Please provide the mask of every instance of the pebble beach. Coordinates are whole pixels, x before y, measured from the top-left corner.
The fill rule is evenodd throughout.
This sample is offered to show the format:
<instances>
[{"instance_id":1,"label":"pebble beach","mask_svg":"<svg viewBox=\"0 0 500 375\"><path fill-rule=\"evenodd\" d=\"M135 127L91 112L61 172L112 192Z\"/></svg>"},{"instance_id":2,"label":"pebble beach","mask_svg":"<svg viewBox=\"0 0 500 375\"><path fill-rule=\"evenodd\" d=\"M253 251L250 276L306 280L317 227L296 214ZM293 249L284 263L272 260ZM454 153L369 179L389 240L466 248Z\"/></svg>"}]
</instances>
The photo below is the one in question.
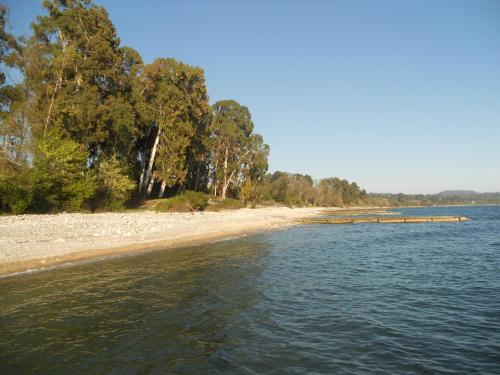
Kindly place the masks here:
<instances>
[{"instance_id":1,"label":"pebble beach","mask_svg":"<svg viewBox=\"0 0 500 375\"><path fill-rule=\"evenodd\" d=\"M41 269L60 264L119 254L207 243L219 239L279 228L292 225L300 219L313 217L321 213L322 209L276 207L216 212L175 213L159 213L151 211L137 212L85 214L75 213L68 213L44 215L21 215L0 217L0 275L6 275L15 273Z\"/></svg>"}]
</instances>

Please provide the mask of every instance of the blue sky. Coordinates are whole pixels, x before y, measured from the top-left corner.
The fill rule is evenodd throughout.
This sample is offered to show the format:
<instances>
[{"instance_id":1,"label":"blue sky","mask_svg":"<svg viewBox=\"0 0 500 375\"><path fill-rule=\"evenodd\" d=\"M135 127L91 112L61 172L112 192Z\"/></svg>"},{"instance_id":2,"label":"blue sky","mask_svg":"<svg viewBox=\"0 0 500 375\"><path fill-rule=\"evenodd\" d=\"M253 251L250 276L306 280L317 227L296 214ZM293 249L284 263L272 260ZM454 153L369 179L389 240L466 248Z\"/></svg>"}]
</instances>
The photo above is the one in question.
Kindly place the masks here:
<instances>
[{"instance_id":1,"label":"blue sky","mask_svg":"<svg viewBox=\"0 0 500 375\"><path fill-rule=\"evenodd\" d=\"M453 1L264 1L169 1L95 0L106 7L124 45L137 49L147 63L158 57L172 57L204 68L211 101L232 98L249 107L257 130L271 147L270 169L310 174L315 178L338 176L356 181L370 192L432 193L447 189L471 189L479 191L500 191L500 0ZM10 8L10 31L17 35L30 33L29 24L43 11L40 0L8 0L4 3Z\"/></svg>"}]
</instances>

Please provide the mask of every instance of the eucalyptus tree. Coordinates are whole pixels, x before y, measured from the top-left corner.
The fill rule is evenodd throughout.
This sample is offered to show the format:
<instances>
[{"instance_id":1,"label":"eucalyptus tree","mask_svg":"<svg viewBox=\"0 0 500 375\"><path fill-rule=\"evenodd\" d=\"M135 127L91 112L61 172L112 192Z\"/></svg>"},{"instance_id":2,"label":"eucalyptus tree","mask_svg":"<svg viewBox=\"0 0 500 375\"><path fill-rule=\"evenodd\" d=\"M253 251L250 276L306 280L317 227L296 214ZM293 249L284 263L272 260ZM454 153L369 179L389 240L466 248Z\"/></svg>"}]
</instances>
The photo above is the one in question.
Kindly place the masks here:
<instances>
[{"instance_id":1,"label":"eucalyptus tree","mask_svg":"<svg viewBox=\"0 0 500 375\"><path fill-rule=\"evenodd\" d=\"M316 201L319 205L326 206L337 206L350 205L358 203L363 203L367 197L366 191L361 189L355 182L350 183L345 179L341 179L337 177L332 178L326 178L321 180L316 190Z\"/></svg>"},{"instance_id":2,"label":"eucalyptus tree","mask_svg":"<svg viewBox=\"0 0 500 375\"><path fill-rule=\"evenodd\" d=\"M298 205L313 204L315 191L312 178L308 175L297 174L293 174L285 172L277 171L270 178L270 189L272 198L277 201L290 205Z\"/></svg>"},{"instance_id":3,"label":"eucalyptus tree","mask_svg":"<svg viewBox=\"0 0 500 375\"><path fill-rule=\"evenodd\" d=\"M160 187L158 197L162 197L166 188L183 186L186 182L190 168L197 162L201 164L203 161L204 137L207 137L207 126L210 115L210 109L203 70L171 59L160 58L150 64L143 67L141 75L137 82L138 87L135 91L140 95L138 107L141 115L145 122L151 125L148 133L143 141L144 147L142 160L144 168L140 181L140 186L143 193L147 195L151 194L156 181Z\"/></svg>"},{"instance_id":4,"label":"eucalyptus tree","mask_svg":"<svg viewBox=\"0 0 500 375\"><path fill-rule=\"evenodd\" d=\"M74 189L75 196L82 196L78 191L83 186L89 187L83 195L85 200L89 198L88 192L95 190L88 182L88 169L98 169L101 163L113 158L122 166L116 168L125 178L128 171L127 163L134 159L134 144L140 133L138 128L137 113L132 102L131 68L140 61L140 57L130 49L120 47L120 41L105 9L87 0L47 0L42 3L48 14L39 17L32 25L33 33L29 38L20 40L18 51L11 60L23 74L22 93L15 105L16 113L10 119L26 125L33 146L30 158L33 168L30 174L37 177L32 179L34 195L32 199L48 207L62 207L66 204L72 207L83 199L75 199L67 189ZM62 164L58 184L49 176L42 176L43 173L53 173L54 169L46 166L54 165L56 156L47 151L46 144L65 144L68 139L74 142L73 149L78 150L78 167L84 168L76 174L67 164ZM80 182L62 178L66 174L73 174L75 179L81 178ZM51 196L52 203L44 204L45 196ZM60 184L70 184L56 189L51 187ZM56 203L57 193L62 202ZM83 164L79 158L86 154ZM48 185L39 181L52 181Z\"/></svg>"},{"instance_id":5,"label":"eucalyptus tree","mask_svg":"<svg viewBox=\"0 0 500 375\"><path fill-rule=\"evenodd\" d=\"M92 164L98 164L100 155L118 154L126 157L137 133L134 109L128 97L130 88L124 58L124 53L115 29L104 8L94 5L88 0L46 0L43 4L49 15L39 16L33 26L33 34L24 44L19 64L32 99L35 114L32 125L34 134L39 139L44 138L51 128L59 128L63 134L86 146Z\"/></svg>"},{"instance_id":6,"label":"eucalyptus tree","mask_svg":"<svg viewBox=\"0 0 500 375\"><path fill-rule=\"evenodd\" d=\"M5 64L7 61L13 50L17 50L19 46L15 37L11 34L6 31L7 21L7 9L4 5L0 4L0 64ZM0 86L3 86L6 80L6 76L3 70L3 66L0 66Z\"/></svg>"},{"instance_id":7,"label":"eucalyptus tree","mask_svg":"<svg viewBox=\"0 0 500 375\"><path fill-rule=\"evenodd\" d=\"M250 156L248 160L247 167L248 173L246 174L251 180L253 184L258 184L262 182L267 172L268 168L268 159L270 151L269 145L265 144L262 135L258 134L252 134L249 139Z\"/></svg>"},{"instance_id":8,"label":"eucalyptus tree","mask_svg":"<svg viewBox=\"0 0 500 375\"><path fill-rule=\"evenodd\" d=\"M18 51L19 46L15 37L6 31L7 21L7 11L6 7L0 4L0 138L2 149L0 150L1 164L7 168L7 163L14 165L18 164L19 160L19 145L23 137L21 133L22 126L14 118L12 114L16 111L15 104L21 100L22 96L22 92L21 87L14 85L6 80L6 70L12 63L12 56Z\"/></svg>"},{"instance_id":9,"label":"eucalyptus tree","mask_svg":"<svg viewBox=\"0 0 500 375\"><path fill-rule=\"evenodd\" d=\"M17 213L23 212L29 203L28 180L27 176L28 168L28 155L30 143L30 131L26 118L29 114L30 109L26 102L26 92L23 85L14 83L6 78L8 70L15 65L15 59L20 47L15 37L6 31L7 21L7 8L0 4L0 211L11 211Z\"/></svg>"},{"instance_id":10,"label":"eucalyptus tree","mask_svg":"<svg viewBox=\"0 0 500 375\"><path fill-rule=\"evenodd\" d=\"M230 186L240 187L247 178L253 177L257 180L261 179L267 170L267 157L269 153L269 147L263 143L263 137L257 134L252 134L254 126L250 112L247 107L241 105L233 100L217 101L213 106L213 117L210 129L211 177L214 195L219 195L224 199Z\"/></svg>"}]
</instances>

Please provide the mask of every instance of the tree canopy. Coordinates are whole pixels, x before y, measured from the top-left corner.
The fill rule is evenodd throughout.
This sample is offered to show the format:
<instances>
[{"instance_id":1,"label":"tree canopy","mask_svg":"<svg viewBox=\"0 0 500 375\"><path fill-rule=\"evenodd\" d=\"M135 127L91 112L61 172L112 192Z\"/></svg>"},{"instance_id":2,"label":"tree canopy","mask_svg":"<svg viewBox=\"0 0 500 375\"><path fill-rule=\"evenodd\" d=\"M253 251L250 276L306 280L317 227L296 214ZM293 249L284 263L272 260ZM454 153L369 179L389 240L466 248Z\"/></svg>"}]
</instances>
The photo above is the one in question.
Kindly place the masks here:
<instances>
[{"instance_id":1,"label":"tree canopy","mask_svg":"<svg viewBox=\"0 0 500 375\"><path fill-rule=\"evenodd\" d=\"M0 5L0 210L4 212L41 212L89 209L116 209L149 198L161 198L189 190L210 194L218 199L230 198L256 202L272 200L291 205L342 205L360 203L366 194L355 184L336 178L322 180L316 185L310 176L282 172L268 173L269 148L262 135L255 133L250 109L232 99L218 101L210 105L203 69L170 58L160 57L148 64L144 63L139 53L131 47L123 46L106 9L88 0L44 0L45 13L32 22L32 32L27 38L17 38L6 32L7 9ZM8 80L6 73L10 68L22 73L22 82L15 84Z\"/></svg>"}]
</instances>

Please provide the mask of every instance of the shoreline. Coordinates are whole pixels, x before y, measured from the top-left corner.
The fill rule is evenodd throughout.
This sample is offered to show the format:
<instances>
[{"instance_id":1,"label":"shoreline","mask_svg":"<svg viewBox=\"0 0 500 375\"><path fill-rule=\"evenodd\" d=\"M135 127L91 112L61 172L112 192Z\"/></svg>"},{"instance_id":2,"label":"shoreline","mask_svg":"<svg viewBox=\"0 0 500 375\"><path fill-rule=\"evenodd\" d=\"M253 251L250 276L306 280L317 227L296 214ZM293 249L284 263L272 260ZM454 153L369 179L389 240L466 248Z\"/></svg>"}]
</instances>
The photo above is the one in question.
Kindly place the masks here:
<instances>
[{"instance_id":1,"label":"shoreline","mask_svg":"<svg viewBox=\"0 0 500 375\"><path fill-rule=\"evenodd\" d=\"M12 277L37 272L46 271L65 266L71 266L89 262L104 260L119 256L124 256L128 255L133 256L155 251L170 250L179 248L197 246L211 244L221 240L226 240L235 239L266 232L267 231L285 229L292 226L302 224L298 222L292 224L270 229L264 228L253 230L243 230L239 232L235 232L231 231L197 237L189 239L171 240L167 239L146 243L135 243L118 247L108 247L89 250L82 250L59 256L0 264L0 278Z\"/></svg>"},{"instance_id":2,"label":"shoreline","mask_svg":"<svg viewBox=\"0 0 500 375\"><path fill-rule=\"evenodd\" d=\"M89 261L97 261L121 255L133 255L154 251L207 244L222 240L265 232L303 224L305 219L309 219L335 212L358 210L413 208L412 206L390 207L312 207L304 208L270 207L252 209L248 208L215 212L175 213L160 213L153 211L136 211L121 213L65 213L57 214L0 216L0 278L16 276ZM458 205L447 205L439 207L453 207ZM420 207L436 207L434 206L416 206Z\"/></svg>"},{"instance_id":3,"label":"shoreline","mask_svg":"<svg viewBox=\"0 0 500 375\"><path fill-rule=\"evenodd\" d=\"M247 209L220 212L177 213L136 212L128 213L81 214L25 215L0 217L0 278L19 276L33 272L49 270L66 265L78 264L88 261L97 261L120 255L134 255L147 252L208 244L216 241L281 229L301 224L301 219L319 216L326 211L342 211L342 208L298 208L275 207L271 208Z\"/></svg>"}]
</instances>

